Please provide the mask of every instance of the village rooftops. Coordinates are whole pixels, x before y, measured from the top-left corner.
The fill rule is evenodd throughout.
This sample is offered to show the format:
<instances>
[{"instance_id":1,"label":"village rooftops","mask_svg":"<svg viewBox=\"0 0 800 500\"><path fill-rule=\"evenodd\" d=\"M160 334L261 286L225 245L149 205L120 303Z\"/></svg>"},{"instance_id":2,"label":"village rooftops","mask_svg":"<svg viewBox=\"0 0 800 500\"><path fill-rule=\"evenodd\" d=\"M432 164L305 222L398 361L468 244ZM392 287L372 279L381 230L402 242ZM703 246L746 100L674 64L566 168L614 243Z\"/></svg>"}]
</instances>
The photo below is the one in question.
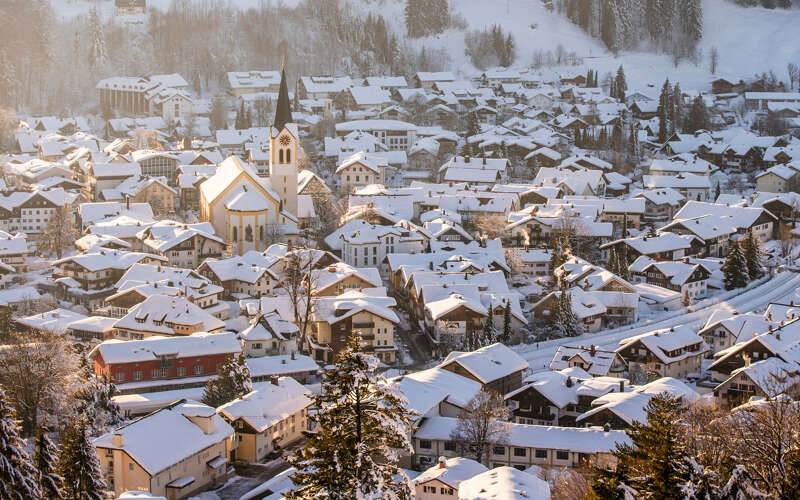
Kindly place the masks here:
<instances>
[{"instance_id":1,"label":"village rooftops","mask_svg":"<svg viewBox=\"0 0 800 500\"><path fill-rule=\"evenodd\" d=\"M59 260L54 261L53 265L57 266L71 263L82 267L88 271L96 271L109 269L126 270L143 260L157 260L166 262L167 258L152 254L139 252L130 252L115 250L109 250L101 248L92 253L81 254L63 258Z\"/></svg>"},{"instance_id":2,"label":"village rooftops","mask_svg":"<svg viewBox=\"0 0 800 500\"><path fill-rule=\"evenodd\" d=\"M245 329L239 334L240 338L246 341L286 340L299 333L299 328L293 322L285 320L276 311L271 311L260 315Z\"/></svg>"}]
</instances>

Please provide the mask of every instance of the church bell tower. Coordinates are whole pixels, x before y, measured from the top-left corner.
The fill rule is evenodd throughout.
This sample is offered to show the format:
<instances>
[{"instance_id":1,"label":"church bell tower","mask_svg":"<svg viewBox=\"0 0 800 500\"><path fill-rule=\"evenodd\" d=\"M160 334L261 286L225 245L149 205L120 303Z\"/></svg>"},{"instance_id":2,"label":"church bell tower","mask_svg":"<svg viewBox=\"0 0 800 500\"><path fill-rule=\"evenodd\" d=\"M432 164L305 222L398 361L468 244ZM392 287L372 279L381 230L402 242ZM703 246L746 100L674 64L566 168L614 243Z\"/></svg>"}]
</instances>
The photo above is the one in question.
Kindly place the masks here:
<instances>
[{"instance_id":1,"label":"church bell tower","mask_svg":"<svg viewBox=\"0 0 800 500\"><path fill-rule=\"evenodd\" d=\"M292 118L285 72L285 61L284 61L274 123L270 133L270 153L269 170L271 186L281 198L284 210L296 216L298 211L298 175L297 164L299 149L299 136L296 125L292 123Z\"/></svg>"}]
</instances>

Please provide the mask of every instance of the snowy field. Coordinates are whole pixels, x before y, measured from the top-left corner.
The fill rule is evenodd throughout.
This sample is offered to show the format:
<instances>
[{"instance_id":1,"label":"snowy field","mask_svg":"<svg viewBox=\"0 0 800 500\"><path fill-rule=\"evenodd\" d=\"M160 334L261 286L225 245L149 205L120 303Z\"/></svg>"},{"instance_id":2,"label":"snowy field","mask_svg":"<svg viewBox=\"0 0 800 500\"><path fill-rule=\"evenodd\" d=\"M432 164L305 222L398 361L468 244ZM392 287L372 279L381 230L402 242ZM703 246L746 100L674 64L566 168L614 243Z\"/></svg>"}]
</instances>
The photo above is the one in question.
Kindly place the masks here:
<instances>
[{"instance_id":1,"label":"snowy field","mask_svg":"<svg viewBox=\"0 0 800 500\"><path fill-rule=\"evenodd\" d=\"M585 59L584 65L577 69L583 73L586 66L599 70L601 75L624 64L631 89L656 94L666 77L677 80L684 89L706 90L712 78L708 70L708 55L714 46L719 52L719 76L735 79L750 77L756 73L772 70L784 81L787 62L800 62L800 43L776 43L776 33L784 33L783 40L791 40L800 22L800 10L789 11L739 7L724 0L704 0L704 38L700 45L702 53L700 63L682 62L677 69L669 56L642 52L627 52L615 57L607 51L601 42L591 37L557 13L549 12L538 0L455 0L453 4L469 25L469 29L477 29L499 24L514 35L517 46L517 66L528 66L537 50L555 50L559 45ZM449 30L441 35L414 40L416 47L446 48L451 60L451 69L463 75L471 75L476 71L464 53L464 30ZM365 11L383 15L398 33L405 32L403 11L406 0L350 0L351 4ZM106 20L113 15L113 0L98 1L80 0L51 0L59 17L65 19L86 14L93 6L97 6ZM297 6L302 0L232 0L230 4L244 10L261 5ZM151 8L165 9L169 7L173 0L147 0ZM214 0L189 0L196 3L214 4Z\"/></svg>"}]
</instances>

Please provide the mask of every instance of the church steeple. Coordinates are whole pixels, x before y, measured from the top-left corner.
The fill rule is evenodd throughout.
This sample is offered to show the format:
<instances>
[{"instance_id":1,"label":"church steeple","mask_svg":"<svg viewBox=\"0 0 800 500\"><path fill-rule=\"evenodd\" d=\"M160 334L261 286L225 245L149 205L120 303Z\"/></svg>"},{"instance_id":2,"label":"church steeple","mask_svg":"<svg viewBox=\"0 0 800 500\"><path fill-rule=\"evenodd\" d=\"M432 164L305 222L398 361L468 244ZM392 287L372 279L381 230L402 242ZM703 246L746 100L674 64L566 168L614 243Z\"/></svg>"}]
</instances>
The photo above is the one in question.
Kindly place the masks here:
<instances>
[{"instance_id":1,"label":"church steeple","mask_svg":"<svg viewBox=\"0 0 800 500\"><path fill-rule=\"evenodd\" d=\"M276 133L281 131L285 127L286 123L292 122L292 118L288 93L288 89L286 81L285 68L285 57L284 59L282 67L280 87L279 92L274 123L274 128L276 129Z\"/></svg>"}]
</instances>

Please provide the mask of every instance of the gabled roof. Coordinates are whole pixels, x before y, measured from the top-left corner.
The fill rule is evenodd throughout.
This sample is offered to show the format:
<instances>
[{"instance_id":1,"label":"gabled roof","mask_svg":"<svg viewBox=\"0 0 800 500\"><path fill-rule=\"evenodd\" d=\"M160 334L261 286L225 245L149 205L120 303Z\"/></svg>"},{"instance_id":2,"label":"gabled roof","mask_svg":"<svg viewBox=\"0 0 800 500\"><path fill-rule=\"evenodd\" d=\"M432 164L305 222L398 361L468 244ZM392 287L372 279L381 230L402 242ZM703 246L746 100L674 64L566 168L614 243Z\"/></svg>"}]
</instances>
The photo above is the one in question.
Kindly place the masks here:
<instances>
[{"instance_id":1,"label":"gabled roof","mask_svg":"<svg viewBox=\"0 0 800 500\"><path fill-rule=\"evenodd\" d=\"M246 422L257 432L262 432L279 422L286 419L311 405L310 391L294 379L290 377L279 377L277 384L269 383L262 383L255 387L253 391L219 407L216 411L231 421L241 419Z\"/></svg>"},{"instance_id":2,"label":"gabled roof","mask_svg":"<svg viewBox=\"0 0 800 500\"><path fill-rule=\"evenodd\" d=\"M451 352L439 367L445 367L452 363L456 363L460 365L484 384L488 384L498 379L528 368L528 362L502 343L496 343L471 352L466 353L460 352Z\"/></svg>"}]
</instances>

